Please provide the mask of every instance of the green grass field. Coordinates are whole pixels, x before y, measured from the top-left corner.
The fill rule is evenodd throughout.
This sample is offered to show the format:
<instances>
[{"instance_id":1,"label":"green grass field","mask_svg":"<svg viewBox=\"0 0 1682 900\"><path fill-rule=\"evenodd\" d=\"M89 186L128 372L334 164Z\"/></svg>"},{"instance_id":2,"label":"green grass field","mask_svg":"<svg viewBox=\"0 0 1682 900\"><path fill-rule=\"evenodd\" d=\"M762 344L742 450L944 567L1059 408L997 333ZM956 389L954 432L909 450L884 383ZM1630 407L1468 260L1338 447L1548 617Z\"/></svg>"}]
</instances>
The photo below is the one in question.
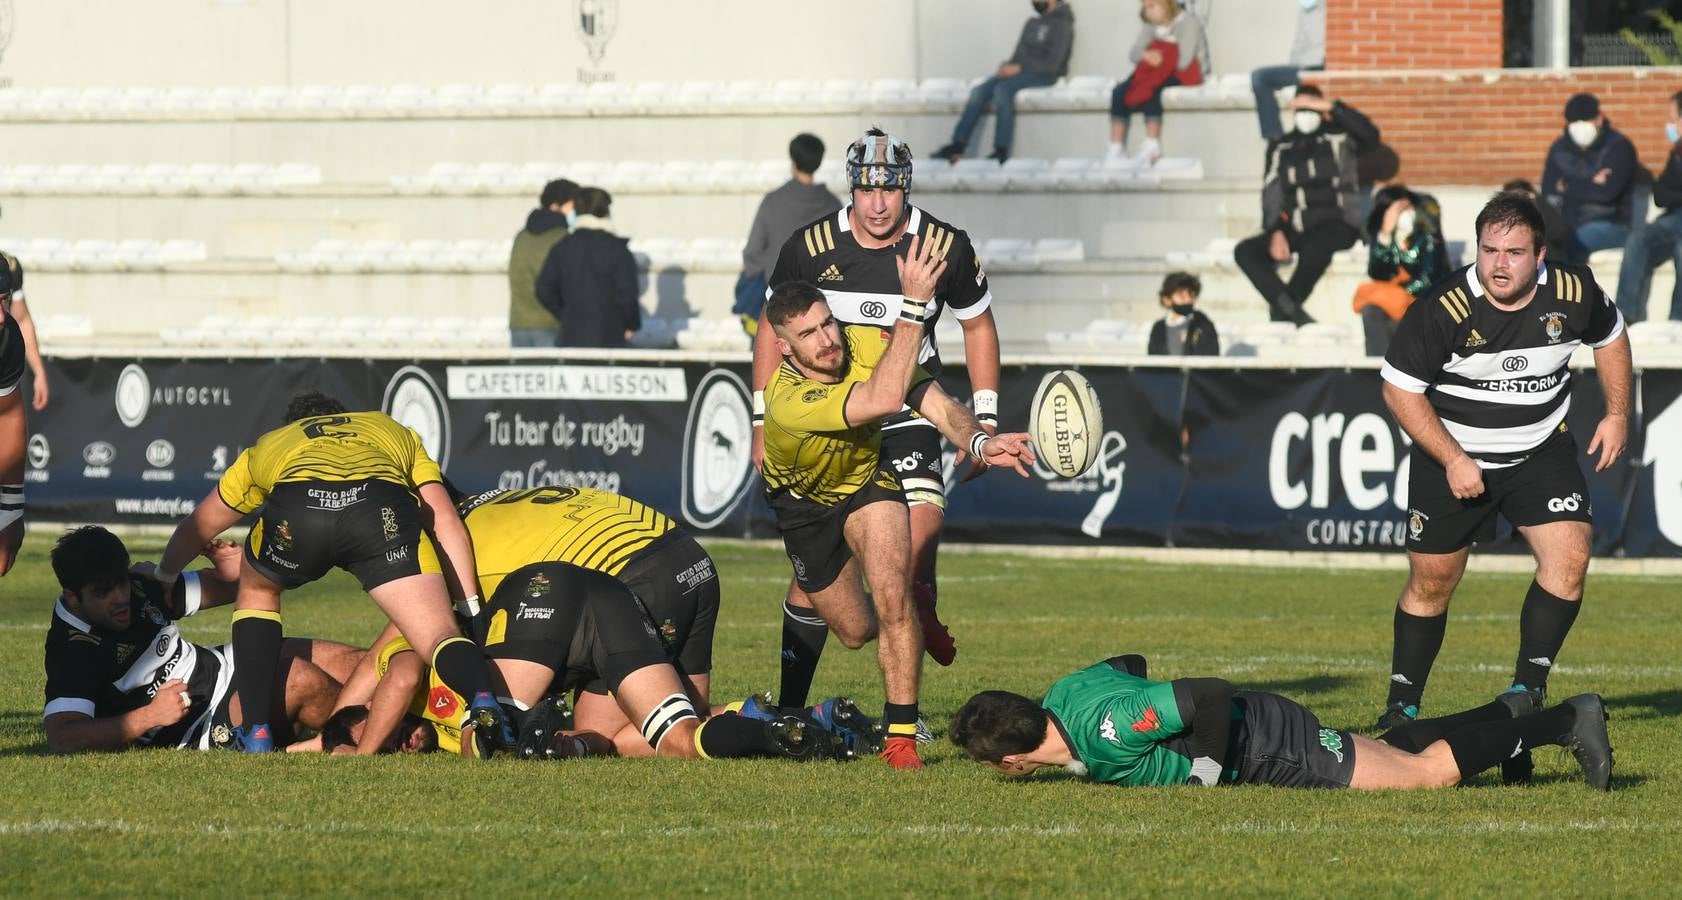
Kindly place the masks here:
<instances>
[{"instance_id":1,"label":"green grass field","mask_svg":"<svg viewBox=\"0 0 1682 900\"><path fill-rule=\"evenodd\" d=\"M1606 695L1618 760L1613 794L1591 793L1564 751L1537 754L1537 784L1503 789L1493 775L1463 789L1367 794L1252 788L1117 789L1048 776L1014 783L966 761L944 740L926 751L928 769L901 774L872 759L847 765L629 760L547 764L431 758L358 759L153 751L57 759L43 755L41 647L56 587L39 536L0 587L0 895L412 894L633 896L736 895L1259 895L1656 896L1682 893L1682 768L1676 751L1682 707L1682 579L1590 577L1590 596L1552 681L1554 699L1590 689ZM1036 695L1065 673L1120 651L1147 653L1154 676L1215 675L1304 701L1330 725L1367 726L1383 703L1397 573L1161 565L1112 560L1061 560L952 553L943 562L942 610L961 646L955 667L926 669L923 707L938 731L971 691L994 686ZM1485 703L1510 675L1524 575L1470 575L1462 586L1427 697L1428 715ZM724 589L713 694L719 702L775 686L784 558L772 548L715 547ZM339 574L288 597L288 632L365 643L377 632L377 613L348 577ZM831 640L814 692L849 695L880 709L873 651L849 653ZM218 609L185 622L187 636L204 644L227 640L227 611ZM136 560L156 552L138 543Z\"/></svg>"}]
</instances>

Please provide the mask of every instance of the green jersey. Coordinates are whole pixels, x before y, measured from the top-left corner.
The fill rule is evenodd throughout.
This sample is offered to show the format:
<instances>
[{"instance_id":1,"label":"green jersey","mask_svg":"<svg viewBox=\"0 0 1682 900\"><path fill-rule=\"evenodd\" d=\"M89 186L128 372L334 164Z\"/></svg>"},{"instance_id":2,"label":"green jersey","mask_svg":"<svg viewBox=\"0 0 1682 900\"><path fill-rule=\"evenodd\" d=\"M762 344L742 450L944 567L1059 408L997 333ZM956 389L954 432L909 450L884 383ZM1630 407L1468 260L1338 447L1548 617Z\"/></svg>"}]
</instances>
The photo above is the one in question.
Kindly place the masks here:
<instances>
[{"instance_id":1,"label":"green jersey","mask_svg":"<svg viewBox=\"0 0 1682 900\"><path fill-rule=\"evenodd\" d=\"M1091 780L1128 786L1178 785L1187 782L1193 760L1165 743L1188 729L1181 719L1173 685L1138 677L1101 662L1058 680L1041 703L1056 719L1071 749Z\"/></svg>"}]
</instances>

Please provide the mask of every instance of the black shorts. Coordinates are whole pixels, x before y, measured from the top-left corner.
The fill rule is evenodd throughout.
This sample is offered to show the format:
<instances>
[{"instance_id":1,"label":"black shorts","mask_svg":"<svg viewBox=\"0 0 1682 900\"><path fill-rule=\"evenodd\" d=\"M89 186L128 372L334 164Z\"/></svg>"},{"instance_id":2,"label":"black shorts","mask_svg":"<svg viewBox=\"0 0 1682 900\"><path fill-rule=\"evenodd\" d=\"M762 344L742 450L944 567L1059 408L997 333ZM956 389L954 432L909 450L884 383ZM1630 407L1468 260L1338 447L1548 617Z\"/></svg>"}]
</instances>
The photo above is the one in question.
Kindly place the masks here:
<instances>
[{"instance_id":1,"label":"black shorts","mask_svg":"<svg viewBox=\"0 0 1682 900\"><path fill-rule=\"evenodd\" d=\"M1323 727L1314 714L1296 702L1274 694L1248 691L1235 691L1234 703L1243 713L1241 722L1236 723L1237 783L1312 788L1348 788L1355 768L1355 749L1353 736L1349 732Z\"/></svg>"},{"instance_id":2,"label":"black shorts","mask_svg":"<svg viewBox=\"0 0 1682 900\"><path fill-rule=\"evenodd\" d=\"M882 434L880 457L883 466L892 470L899 480L908 506L928 504L944 510L945 504L941 435L930 423L914 414L902 413L905 421L918 422L895 428L885 428ZM902 420L897 416L889 420L888 424Z\"/></svg>"},{"instance_id":3,"label":"black shorts","mask_svg":"<svg viewBox=\"0 0 1682 900\"><path fill-rule=\"evenodd\" d=\"M229 706L236 693L233 688L234 662L232 644L213 646L196 645L197 660L192 675L188 678L187 692L191 705L186 716L180 721L136 742L136 746L169 747L188 749L226 749L232 742Z\"/></svg>"},{"instance_id":4,"label":"black shorts","mask_svg":"<svg viewBox=\"0 0 1682 900\"><path fill-rule=\"evenodd\" d=\"M1416 446L1411 451L1407 548L1414 552L1438 554L1458 551L1472 543L1495 538L1497 511L1517 528L1559 521L1592 522L1586 480L1576 458L1576 444L1570 432L1559 432L1523 462L1510 467L1483 470L1484 493L1467 501L1455 498L1448 486L1445 469Z\"/></svg>"},{"instance_id":5,"label":"black shorts","mask_svg":"<svg viewBox=\"0 0 1682 900\"><path fill-rule=\"evenodd\" d=\"M0 322L0 396L4 396L15 391L21 382L26 366L25 350L20 328L15 319L7 311L4 322Z\"/></svg>"},{"instance_id":6,"label":"black shorts","mask_svg":"<svg viewBox=\"0 0 1682 900\"><path fill-rule=\"evenodd\" d=\"M853 554L845 538L844 523L853 511L880 500L906 503L899 482L888 467L884 467L848 498L834 506L827 506L783 492L772 496L770 502L799 586L808 593L820 591L833 584Z\"/></svg>"},{"instance_id":7,"label":"black shorts","mask_svg":"<svg viewBox=\"0 0 1682 900\"><path fill-rule=\"evenodd\" d=\"M504 578L482 611L475 632L484 634L483 648L486 658L523 660L545 666L555 672L550 691L566 690L599 680L607 691L614 690L626 675L650 665L672 662L649 615L629 588L611 576L562 562L542 562L519 568Z\"/></svg>"},{"instance_id":8,"label":"black shorts","mask_svg":"<svg viewBox=\"0 0 1682 900\"><path fill-rule=\"evenodd\" d=\"M369 480L354 482L293 481L274 486L246 542L245 563L286 590L320 579L331 567L341 567L356 577L365 591L397 579L423 573L442 572L431 539L423 532L417 498L408 489L386 481Z\"/></svg>"},{"instance_id":9,"label":"black shorts","mask_svg":"<svg viewBox=\"0 0 1682 900\"><path fill-rule=\"evenodd\" d=\"M701 675L709 673L712 665L712 646L720 599L720 584L713 561L701 545L685 531L673 530L657 539L631 559L617 576L642 602L670 656L675 659L683 673Z\"/></svg>"}]
</instances>

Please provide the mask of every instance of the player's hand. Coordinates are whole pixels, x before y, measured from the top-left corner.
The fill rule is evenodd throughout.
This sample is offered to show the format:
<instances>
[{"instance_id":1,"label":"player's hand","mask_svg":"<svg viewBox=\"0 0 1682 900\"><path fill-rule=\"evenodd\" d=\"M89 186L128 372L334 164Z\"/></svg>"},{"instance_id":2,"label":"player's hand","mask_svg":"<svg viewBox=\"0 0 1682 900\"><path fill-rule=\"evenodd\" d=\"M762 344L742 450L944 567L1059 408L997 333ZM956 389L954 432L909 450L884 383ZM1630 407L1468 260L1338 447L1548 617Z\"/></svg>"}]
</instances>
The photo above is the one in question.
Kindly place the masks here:
<instances>
[{"instance_id":1,"label":"player's hand","mask_svg":"<svg viewBox=\"0 0 1682 900\"><path fill-rule=\"evenodd\" d=\"M1610 467L1622 454L1626 447L1628 427L1627 415L1609 415L1602 419L1596 429L1587 449L1587 454L1592 456L1598 451L1602 453L1595 466L1596 473Z\"/></svg>"},{"instance_id":2,"label":"player's hand","mask_svg":"<svg viewBox=\"0 0 1682 900\"><path fill-rule=\"evenodd\" d=\"M1591 180L1597 185L1605 185L1611 174L1610 168L1603 168L1595 173Z\"/></svg>"},{"instance_id":3,"label":"player's hand","mask_svg":"<svg viewBox=\"0 0 1682 900\"><path fill-rule=\"evenodd\" d=\"M997 78L1010 78L1018 75L1021 71L1021 66L1014 63L1006 62L1000 64L996 71Z\"/></svg>"},{"instance_id":4,"label":"player's hand","mask_svg":"<svg viewBox=\"0 0 1682 900\"><path fill-rule=\"evenodd\" d=\"M1273 231L1270 246L1270 255L1275 261L1283 263L1288 262L1291 256L1291 251L1288 240L1283 231Z\"/></svg>"},{"instance_id":5,"label":"player's hand","mask_svg":"<svg viewBox=\"0 0 1682 900\"><path fill-rule=\"evenodd\" d=\"M170 679L160 687L147 708L152 717L154 727L167 727L177 723L187 716L191 703L186 683L177 679Z\"/></svg>"},{"instance_id":6,"label":"player's hand","mask_svg":"<svg viewBox=\"0 0 1682 900\"><path fill-rule=\"evenodd\" d=\"M49 401L49 389L48 382L45 372L35 374L33 381L33 389L32 408L36 411L44 410Z\"/></svg>"},{"instance_id":7,"label":"player's hand","mask_svg":"<svg viewBox=\"0 0 1682 900\"><path fill-rule=\"evenodd\" d=\"M206 544L201 553L212 565L217 576L225 581L236 582L240 579L243 552L241 545L237 542L217 537Z\"/></svg>"},{"instance_id":8,"label":"player's hand","mask_svg":"<svg viewBox=\"0 0 1682 900\"><path fill-rule=\"evenodd\" d=\"M750 448L750 459L755 470L762 473L765 452L763 427L751 427L752 436Z\"/></svg>"},{"instance_id":9,"label":"player's hand","mask_svg":"<svg viewBox=\"0 0 1682 900\"><path fill-rule=\"evenodd\" d=\"M990 467L986 460L970 458L966 450L958 448L955 464L962 465L967 459L969 464L964 473L960 478L960 483L970 481L986 472ZM995 425L981 424L981 429L990 436L996 436L999 430Z\"/></svg>"},{"instance_id":10,"label":"player's hand","mask_svg":"<svg viewBox=\"0 0 1682 900\"><path fill-rule=\"evenodd\" d=\"M1484 486L1481 467L1468 456L1463 455L1446 467L1447 483L1454 497L1464 500L1471 499L1483 494Z\"/></svg>"},{"instance_id":11,"label":"player's hand","mask_svg":"<svg viewBox=\"0 0 1682 900\"><path fill-rule=\"evenodd\" d=\"M903 295L913 300L928 301L933 299L938 282L946 267L946 259L935 254L935 241L923 243L918 235L913 235L906 255L895 259Z\"/></svg>"},{"instance_id":12,"label":"player's hand","mask_svg":"<svg viewBox=\"0 0 1682 900\"><path fill-rule=\"evenodd\" d=\"M1030 473L1026 467L1034 462L1036 458L1033 449L1031 436L1025 433L1008 433L993 436L982 445L981 450L984 462L990 466L1010 466L1023 477L1030 477Z\"/></svg>"},{"instance_id":13,"label":"player's hand","mask_svg":"<svg viewBox=\"0 0 1682 900\"><path fill-rule=\"evenodd\" d=\"M0 576L4 576L13 566L24 535L24 521L20 519L0 530Z\"/></svg>"},{"instance_id":14,"label":"player's hand","mask_svg":"<svg viewBox=\"0 0 1682 900\"><path fill-rule=\"evenodd\" d=\"M1141 62L1147 65L1155 67L1162 65L1162 55L1159 51L1152 49L1148 49L1141 54Z\"/></svg>"},{"instance_id":15,"label":"player's hand","mask_svg":"<svg viewBox=\"0 0 1682 900\"><path fill-rule=\"evenodd\" d=\"M1290 106L1291 110L1310 110L1326 114L1330 113L1333 107L1333 102L1328 99L1307 94L1298 94L1292 99Z\"/></svg>"}]
</instances>

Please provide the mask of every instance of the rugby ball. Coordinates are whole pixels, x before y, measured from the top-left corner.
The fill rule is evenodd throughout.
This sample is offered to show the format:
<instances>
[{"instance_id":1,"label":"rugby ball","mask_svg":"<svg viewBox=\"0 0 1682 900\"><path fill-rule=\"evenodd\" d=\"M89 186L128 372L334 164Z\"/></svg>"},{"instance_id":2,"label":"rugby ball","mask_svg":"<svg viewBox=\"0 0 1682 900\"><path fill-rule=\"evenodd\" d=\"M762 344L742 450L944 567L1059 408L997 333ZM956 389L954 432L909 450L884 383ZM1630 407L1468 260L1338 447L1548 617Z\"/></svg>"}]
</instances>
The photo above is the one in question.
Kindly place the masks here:
<instances>
[{"instance_id":1,"label":"rugby ball","mask_svg":"<svg viewBox=\"0 0 1682 900\"><path fill-rule=\"evenodd\" d=\"M1044 465L1062 478L1075 478L1087 471L1097 459L1104 430L1101 409L1096 393L1088 380L1074 370L1055 370L1045 375L1035 393L1030 410L1030 432L1035 441L1037 454Z\"/></svg>"}]
</instances>

